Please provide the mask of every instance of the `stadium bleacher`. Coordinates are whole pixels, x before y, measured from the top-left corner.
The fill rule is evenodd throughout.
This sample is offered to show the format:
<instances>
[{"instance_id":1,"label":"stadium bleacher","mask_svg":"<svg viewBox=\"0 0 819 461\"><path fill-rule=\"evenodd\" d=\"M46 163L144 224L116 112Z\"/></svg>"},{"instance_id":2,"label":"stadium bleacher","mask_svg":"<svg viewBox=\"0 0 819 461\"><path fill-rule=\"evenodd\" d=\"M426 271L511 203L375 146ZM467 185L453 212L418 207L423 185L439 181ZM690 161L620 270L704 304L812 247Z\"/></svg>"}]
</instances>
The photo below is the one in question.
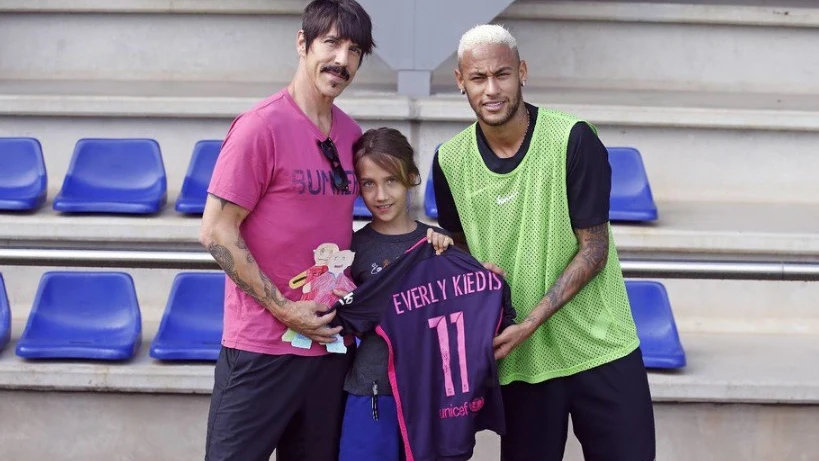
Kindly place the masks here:
<instances>
[{"instance_id":1,"label":"stadium bleacher","mask_svg":"<svg viewBox=\"0 0 819 461\"><path fill-rule=\"evenodd\" d=\"M47 191L47 175L40 142L33 138L0 138L0 193L0 210L23 211L35 210L45 202Z\"/></svg>"},{"instance_id":2,"label":"stadium bleacher","mask_svg":"<svg viewBox=\"0 0 819 461\"><path fill-rule=\"evenodd\" d=\"M204 140L196 142L187 172L184 178L179 196L176 201L175 208L177 212L191 214L202 214L207 196L207 189L222 144L222 140Z\"/></svg>"},{"instance_id":3,"label":"stadium bleacher","mask_svg":"<svg viewBox=\"0 0 819 461\"><path fill-rule=\"evenodd\" d=\"M164 313L156 335L151 343L150 356L155 359L170 361L184 361L189 360L216 361L221 345L221 337L223 324L225 277L223 273L180 273L175 277Z\"/></svg>"},{"instance_id":4,"label":"stadium bleacher","mask_svg":"<svg viewBox=\"0 0 819 461\"><path fill-rule=\"evenodd\" d=\"M4 281L1 273L0 276L0 352L8 344L11 334L11 313Z\"/></svg>"},{"instance_id":5,"label":"stadium bleacher","mask_svg":"<svg viewBox=\"0 0 819 461\"><path fill-rule=\"evenodd\" d=\"M43 275L23 333L16 342L16 355L28 359L78 359L101 360L126 360L132 358L139 348L142 338L141 315L132 278L127 273L117 272L49 272Z\"/></svg>"},{"instance_id":6,"label":"stadium bleacher","mask_svg":"<svg viewBox=\"0 0 819 461\"><path fill-rule=\"evenodd\" d=\"M814 154L819 138L818 62L800 57L815 55L819 10L813 3L795 0L776 6L756 0L665 2L517 0L496 19L512 29L530 68L525 100L579 115L595 124L607 146L632 146L636 152L611 153L612 171L642 172L648 182L613 181L629 199L620 203L626 211L640 194L639 223L612 216L614 237L623 262L724 264L730 274L704 271L686 277L671 265L647 278L632 270L628 284L644 346L661 334L665 350L643 349L657 415L658 460L800 460L816 458L816 409L819 404L819 367L812 365L819 350L819 285L811 271L819 261L819 156ZM112 2L9 0L0 5L0 138L0 196L18 190L25 198L0 203L0 278L6 283L0 294L0 442L6 459L57 459L110 460L125 452L135 460L200 458L213 375L212 358L160 360L164 336L175 331L165 312L180 312L182 324L212 338L215 326L198 324L174 303L174 281L190 272L184 264L107 266L104 261L71 263L60 271L124 272L132 278L143 329L133 357L123 362L75 359L24 359L15 353L34 307L41 277L67 263L42 257L37 263L6 257L4 250L91 250L202 251L197 239L207 161L200 167L191 150L201 140L222 140L233 117L288 82L293 70L293 42L303 2L239 0L231 2ZM134 216L119 211L63 213L53 209L78 139L156 139L166 180L166 202L152 200L153 214ZM452 82L453 55L432 72L432 96L413 98L397 92L398 78L387 59L375 54L337 102L366 129L389 124L407 134L417 152L421 169L428 172L434 147L473 121L473 113ZM475 461L497 459L497 438L481 433ZM417 218L434 224L426 181L415 199ZM27 163L12 159L6 138L22 139ZM571 435L566 460L583 459ZM206 339L199 357L213 353L212 339ZM368 213L358 207L355 229L362 225ZM20 443L41 435L50 443ZM219 306L207 305L211 321Z\"/></svg>"},{"instance_id":7,"label":"stadium bleacher","mask_svg":"<svg viewBox=\"0 0 819 461\"><path fill-rule=\"evenodd\" d=\"M79 139L77 143L61 188L53 203L54 210L65 213L104 213L151 214L159 212L167 202L167 182L159 144L154 139Z\"/></svg>"}]
</instances>

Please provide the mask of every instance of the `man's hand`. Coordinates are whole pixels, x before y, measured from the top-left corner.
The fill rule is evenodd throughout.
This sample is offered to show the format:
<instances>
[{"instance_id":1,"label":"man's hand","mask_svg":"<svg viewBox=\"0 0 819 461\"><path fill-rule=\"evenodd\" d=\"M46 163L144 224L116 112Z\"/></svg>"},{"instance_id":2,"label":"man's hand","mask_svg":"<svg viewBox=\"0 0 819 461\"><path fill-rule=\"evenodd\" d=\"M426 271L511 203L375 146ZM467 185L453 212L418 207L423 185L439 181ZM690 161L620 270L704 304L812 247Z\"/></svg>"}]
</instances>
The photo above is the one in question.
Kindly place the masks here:
<instances>
[{"instance_id":1,"label":"man's hand","mask_svg":"<svg viewBox=\"0 0 819 461\"><path fill-rule=\"evenodd\" d=\"M530 323L523 323L509 326L499 335L493 339L494 355L496 360L504 358L515 348L531 336L535 330Z\"/></svg>"},{"instance_id":2,"label":"man's hand","mask_svg":"<svg viewBox=\"0 0 819 461\"><path fill-rule=\"evenodd\" d=\"M505 278L507 274L504 270L495 264L490 262L483 262L483 267L501 277Z\"/></svg>"},{"instance_id":3,"label":"man's hand","mask_svg":"<svg viewBox=\"0 0 819 461\"><path fill-rule=\"evenodd\" d=\"M335 335L339 333L342 329L341 327L330 328L326 325L336 316L336 311L326 312L330 309L326 306L314 301L294 301L289 303L285 306L286 316L282 320L284 324L293 330L321 344L328 344L336 341Z\"/></svg>"}]
</instances>

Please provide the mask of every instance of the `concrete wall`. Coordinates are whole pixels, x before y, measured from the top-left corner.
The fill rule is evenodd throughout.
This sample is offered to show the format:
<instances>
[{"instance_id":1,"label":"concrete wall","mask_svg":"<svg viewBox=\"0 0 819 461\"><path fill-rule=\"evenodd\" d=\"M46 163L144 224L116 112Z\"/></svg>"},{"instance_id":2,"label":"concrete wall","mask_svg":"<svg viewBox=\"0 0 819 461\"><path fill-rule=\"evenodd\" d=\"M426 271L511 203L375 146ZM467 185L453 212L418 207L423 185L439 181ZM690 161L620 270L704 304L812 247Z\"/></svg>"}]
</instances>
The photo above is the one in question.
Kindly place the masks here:
<instances>
[{"instance_id":1,"label":"concrete wall","mask_svg":"<svg viewBox=\"0 0 819 461\"><path fill-rule=\"evenodd\" d=\"M202 459L209 396L145 394L28 392L0 391L0 445L3 461L55 460L70 461L169 461ZM659 461L719 461L732 460L755 461L815 461L819 448L816 435L819 406L689 404L655 404ZM473 461L498 460L498 439L492 433L480 433ZM566 461L578 461L582 459L577 441L570 435Z\"/></svg>"}]
</instances>

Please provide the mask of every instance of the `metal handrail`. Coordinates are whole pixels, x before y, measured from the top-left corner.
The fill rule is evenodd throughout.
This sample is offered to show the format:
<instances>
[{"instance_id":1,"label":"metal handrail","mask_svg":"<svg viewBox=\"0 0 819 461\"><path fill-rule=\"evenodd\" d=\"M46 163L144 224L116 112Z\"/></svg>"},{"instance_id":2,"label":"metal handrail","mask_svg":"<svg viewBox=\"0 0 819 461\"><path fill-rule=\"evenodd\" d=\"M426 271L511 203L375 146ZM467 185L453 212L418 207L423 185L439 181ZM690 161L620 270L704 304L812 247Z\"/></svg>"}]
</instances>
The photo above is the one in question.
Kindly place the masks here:
<instances>
[{"instance_id":1,"label":"metal handrail","mask_svg":"<svg viewBox=\"0 0 819 461\"><path fill-rule=\"evenodd\" d=\"M136 268L161 268L193 270L219 269L211 254L201 251L120 250L40 249L28 248L0 248L0 265L40 266L103 267ZM814 281L819 280L819 263L808 263L773 261L761 261L683 260L678 259L634 258L621 258L621 266L626 277L635 278L727 279L744 280L773 280Z\"/></svg>"}]
</instances>

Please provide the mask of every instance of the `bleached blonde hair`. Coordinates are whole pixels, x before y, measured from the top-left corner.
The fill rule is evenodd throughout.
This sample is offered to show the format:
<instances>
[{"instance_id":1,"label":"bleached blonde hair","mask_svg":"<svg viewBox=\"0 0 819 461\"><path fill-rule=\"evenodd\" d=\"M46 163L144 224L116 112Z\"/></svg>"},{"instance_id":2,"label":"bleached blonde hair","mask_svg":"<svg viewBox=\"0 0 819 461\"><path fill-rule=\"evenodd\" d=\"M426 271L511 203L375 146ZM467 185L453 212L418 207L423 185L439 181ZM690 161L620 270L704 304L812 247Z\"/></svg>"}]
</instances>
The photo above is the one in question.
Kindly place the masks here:
<instances>
[{"instance_id":1,"label":"bleached blonde hair","mask_svg":"<svg viewBox=\"0 0 819 461\"><path fill-rule=\"evenodd\" d=\"M465 52L484 44L495 44L506 45L518 55L518 49L516 40L508 30L501 25L489 24L476 25L461 36L457 53L458 61L460 62Z\"/></svg>"}]
</instances>

